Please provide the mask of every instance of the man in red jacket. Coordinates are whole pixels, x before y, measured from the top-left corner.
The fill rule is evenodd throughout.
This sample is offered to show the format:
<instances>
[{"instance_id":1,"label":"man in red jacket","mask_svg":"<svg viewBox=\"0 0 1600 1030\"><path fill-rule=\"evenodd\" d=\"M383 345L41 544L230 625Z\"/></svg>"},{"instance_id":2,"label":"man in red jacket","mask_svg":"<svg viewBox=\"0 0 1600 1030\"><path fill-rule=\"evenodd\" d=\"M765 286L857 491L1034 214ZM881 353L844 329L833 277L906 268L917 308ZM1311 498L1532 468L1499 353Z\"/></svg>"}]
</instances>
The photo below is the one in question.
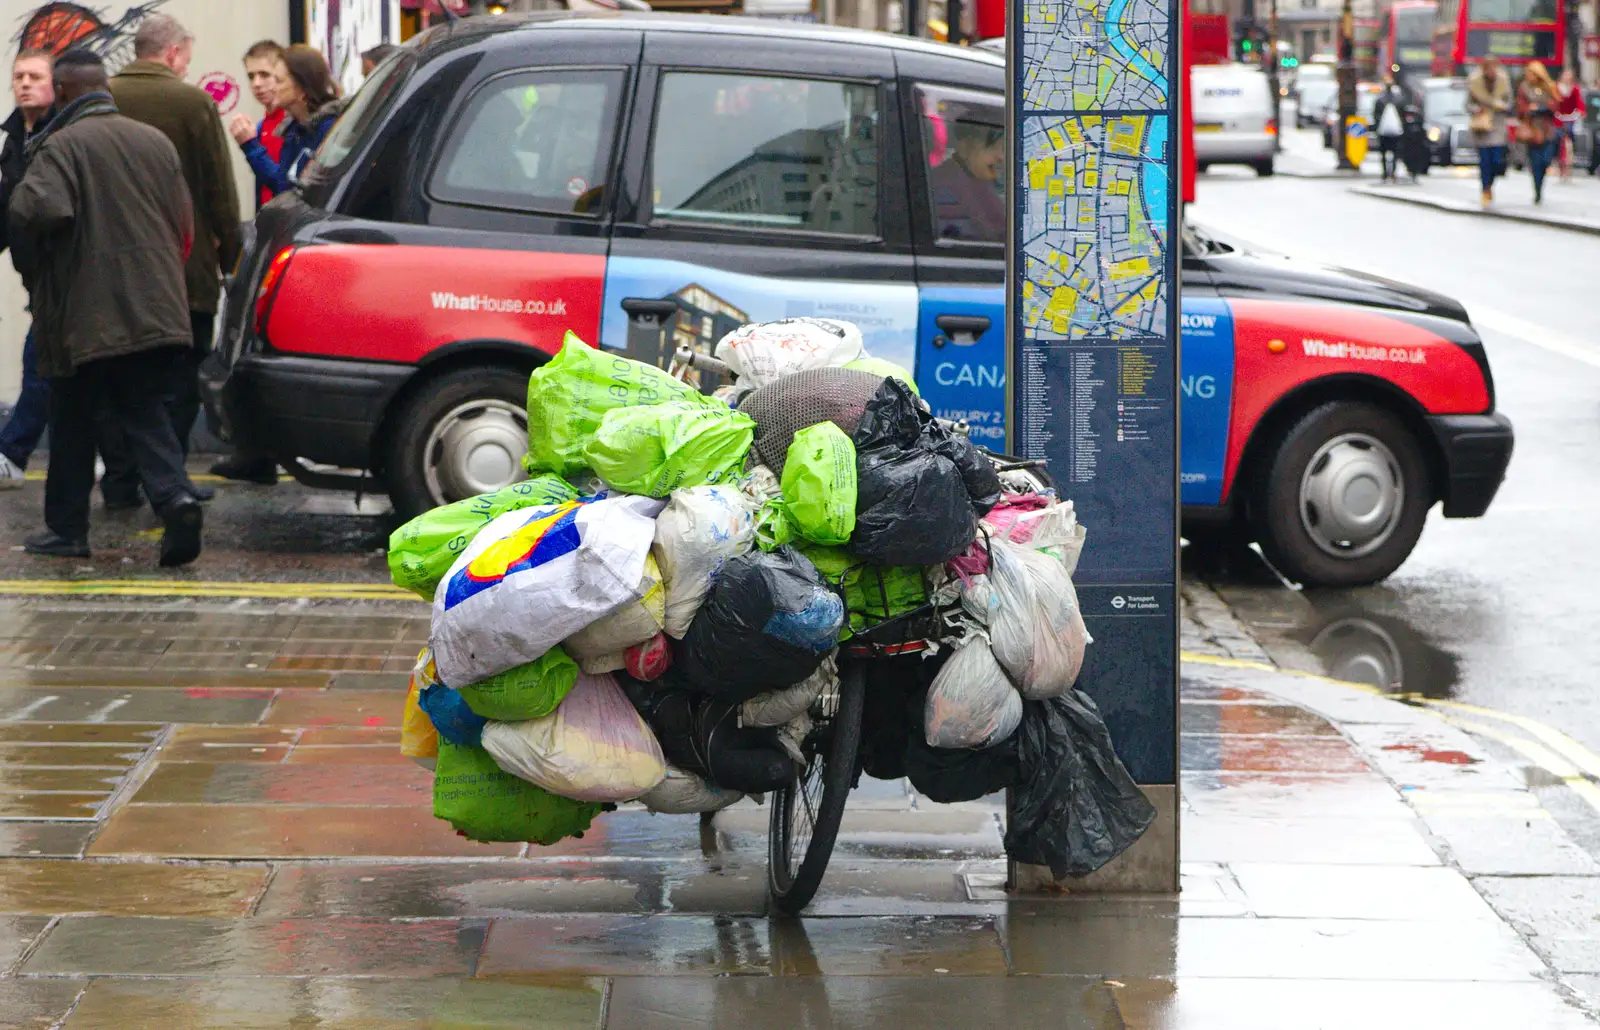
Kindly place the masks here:
<instances>
[{"instance_id":1,"label":"man in red jacket","mask_svg":"<svg viewBox=\"0 0 1600 1030\"><path fill-rule=\"evenodd\" d=\"M279 82L286 76L281 45L271 40L262 40L251 46L244 56L244 64L252 94L265 110L265 118L259 123L257 136L273 161L279 160L283 141L278 131L287 113L277 105ZM257 185L258 208L272 198L273 194L258 178Z\"/></svg>"}]
</instances>

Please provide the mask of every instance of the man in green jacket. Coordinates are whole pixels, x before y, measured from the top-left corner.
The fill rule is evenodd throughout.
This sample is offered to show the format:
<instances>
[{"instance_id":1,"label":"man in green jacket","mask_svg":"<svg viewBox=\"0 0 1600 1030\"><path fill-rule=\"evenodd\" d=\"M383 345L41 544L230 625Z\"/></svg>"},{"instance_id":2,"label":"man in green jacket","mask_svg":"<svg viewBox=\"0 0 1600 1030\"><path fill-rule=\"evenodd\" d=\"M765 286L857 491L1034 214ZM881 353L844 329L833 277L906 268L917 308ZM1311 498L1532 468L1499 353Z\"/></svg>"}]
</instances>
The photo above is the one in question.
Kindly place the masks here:
<instances>
[{"instance_id":1,"label":"man in green jacket","mask_svg":"<svg viewBox=\"0 0 1600 1030\"><path fill-rule=\"evenodd\" d=\"M135 60L109 81L118 110L127 117L159 129L175 146L193 207L194 243L185 270L193 343L190 359L193 368L183 374L171 403L173 426L185 451L200 408L198 369L211 349L220 292L220 275L233 270L240 252L240 211L229 147L215 102L200 88L184 83L192 52L194 38L174 17L156 12L143 20L134 37Z\"/></svg>"},{"instance_id":2,"label":"man in green jacket","mask_svg":"<svg viewBox=\"0 0 1600 1030\"><path fill-rule=\"evenodd\" d=\"M45 488L45 531L23 542L29 554L86 558L98 420L103 418L120 426L146 495L165 525L160 557L161 565L184 565L199 556L203 518L165 402L173 376L193 347L183 269L193 237L191 204L174 147L160 132L118 114L100 57L77 48L62 55L53 67L57 113L47 128L28 143L28 169L10 198L8 224L13 261L30 294L39 373L51 381L50 431L52 451Z\"/></svg>"}]
</instances>

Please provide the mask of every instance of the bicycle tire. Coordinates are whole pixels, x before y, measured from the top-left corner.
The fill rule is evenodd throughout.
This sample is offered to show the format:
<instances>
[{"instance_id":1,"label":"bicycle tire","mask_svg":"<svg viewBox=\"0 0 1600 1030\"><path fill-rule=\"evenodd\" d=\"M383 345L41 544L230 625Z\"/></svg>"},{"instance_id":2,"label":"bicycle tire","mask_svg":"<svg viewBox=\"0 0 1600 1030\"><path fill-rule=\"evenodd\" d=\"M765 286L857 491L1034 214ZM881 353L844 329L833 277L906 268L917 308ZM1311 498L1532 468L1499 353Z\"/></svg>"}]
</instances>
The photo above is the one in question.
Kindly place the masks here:
<instances>
[{"instance_id":1,"label":"bicycle tire","mask_svg":"<svg viewBox=\"0 0 1600 1030\"><path fill-rule=\"evenodd\" d=\"M827 752L816 755L812 765L820 764L821 794L813 810L807 809L812 817L811 833L805 844L803 855L795 856L793 816L799 814L795 804L805 802L809 767L791 784L772 793L769 834L768 889L773 908L786 915L796 915L810 903L823 879L841 825L847 799L855 779L862 724L865 689L865 669L862 663L847 663L840 669L840 705L830 724L832 734Z\"/></svg>"}]
</instances>

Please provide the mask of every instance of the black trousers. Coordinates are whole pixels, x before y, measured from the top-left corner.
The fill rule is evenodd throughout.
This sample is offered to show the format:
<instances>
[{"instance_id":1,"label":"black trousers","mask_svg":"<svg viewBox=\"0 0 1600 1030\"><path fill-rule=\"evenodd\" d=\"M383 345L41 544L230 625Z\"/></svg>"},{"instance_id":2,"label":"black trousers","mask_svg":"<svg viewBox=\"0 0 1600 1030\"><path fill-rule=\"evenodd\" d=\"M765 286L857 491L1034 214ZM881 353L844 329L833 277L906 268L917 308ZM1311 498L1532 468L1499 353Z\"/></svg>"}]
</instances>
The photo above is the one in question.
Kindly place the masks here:
<instances>
[{"instance_id":1,"label":"black trousers","mask_svg":"<svg viewBox=\"0 0 1600 1030\"><path fill-rule=\"evenodd\" d=\"M169 417L183 455L187 457L193 428L201 408L199 385L199 368L213 347L215 313L191 311L192 346L185 354L164 394ZM102 495L124 501L136 501L139 476L127 444L113 422L107 422L101 433L101 456L106 468L101 483Z\"/></svg>"},{"instance_id":2,"label":"black trousers","mask_svg":"<svg viewBox=\"0 0 1600 1030\"><path fill-rule=\"evenodd\" d=\"M104 450L104 438L117 435L151 505L159 514L190 491L182 454L167 405L175 379L189 364L187 348L170 347L81 364L72 377L51 378L52 398L50 421L51 452L45 491L45 521L50 530L65 538L77 540L87 537L97 444ZM111 451L105 451L109 476L113 463Z\"/></svg>"},{"instance_id":3,"label":"black trousers","mask_svg":"<svg viewBox=\"0 0 1600 1030\"><path fill-rule=\"evenodd\" d=\"M1385 136L1379 135L1379 139L1383 178L1397 178L1400 154L1401 135Z\"/></svg>"}]
</instances>

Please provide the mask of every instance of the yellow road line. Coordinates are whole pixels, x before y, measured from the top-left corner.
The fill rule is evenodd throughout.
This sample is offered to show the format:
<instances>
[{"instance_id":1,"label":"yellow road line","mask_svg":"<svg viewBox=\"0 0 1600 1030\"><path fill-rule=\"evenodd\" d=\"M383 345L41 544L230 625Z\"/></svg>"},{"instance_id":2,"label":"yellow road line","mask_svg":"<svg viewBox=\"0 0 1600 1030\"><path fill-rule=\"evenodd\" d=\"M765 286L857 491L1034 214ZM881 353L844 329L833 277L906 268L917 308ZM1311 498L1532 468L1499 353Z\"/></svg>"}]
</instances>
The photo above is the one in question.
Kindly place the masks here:
<instances>
[{"instance_id":1,"label":"yellow road line","mask_svg":"<svg viewBox=\"0 0 1600 1030\"><path fill-rule=\"evenodd\" d=\"M388 584L279 582L254 583L217 581L131 580L0 580L0 595L25 596L220 597L291 599L402 600L423 603L415 594Z\"/></svg>"},{"instance_id":2,"label":"yellow road line","mask_svg":"<svg viewBox=\"0 0 1600 1030\"><path fill-rule=\"evenodd\" d=\"M1441 714L1442 718L1461 729L1497 740L1518 751L1562 782L1598 812L1600 812L1600 787L1586 778L1580 768L1542 745L1496 728L1472 721ZM1483 710L1488 714L1497 716L1501 714Z\"/></svg>"},{"instance_id":3,"label":"yellow road line","mask_svg":"<svg viewBox=\"0 0 1600 1030\"><path fill-rule=\"evenodd\" d=\"M1566 734L1548 725L1529 717L1490 709L1455 701L1439 699L1427 702L1430 706L1455 710L1512 724L1536 737L1588 776L1600 779L1600 757Z\"/></svg>"},{"instance_id":4,"label":"yellow road line","mask_svg":"<svg viewBox=\"0 0 1600 1030\"><path fill-rule=\"evenodd\" d=\"M217 483L228 482L224 477L207 473L192 474L189 478L194 483ZM43 482L46 478L46 470L34 470L25 472L25 479L29 482Z\"/></svg>"},{"instance_id":5,"label":"yellow road line","mask_svg":"<svg viewBox=\"0 0 1600 1030\"><path fill-rule=\"evenodd\" d=\"M1342 687L1377 696L1385 696L1400 700L1397 695L1389 695L1369 684L1342 680L1314 673L1288 668L1284 668L1258 661L1231 658L1190 651L1181 651L1180 656L1182 662L1267 672L1296 677Z\"/></svg>"}]
</instances>

